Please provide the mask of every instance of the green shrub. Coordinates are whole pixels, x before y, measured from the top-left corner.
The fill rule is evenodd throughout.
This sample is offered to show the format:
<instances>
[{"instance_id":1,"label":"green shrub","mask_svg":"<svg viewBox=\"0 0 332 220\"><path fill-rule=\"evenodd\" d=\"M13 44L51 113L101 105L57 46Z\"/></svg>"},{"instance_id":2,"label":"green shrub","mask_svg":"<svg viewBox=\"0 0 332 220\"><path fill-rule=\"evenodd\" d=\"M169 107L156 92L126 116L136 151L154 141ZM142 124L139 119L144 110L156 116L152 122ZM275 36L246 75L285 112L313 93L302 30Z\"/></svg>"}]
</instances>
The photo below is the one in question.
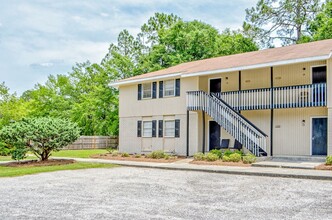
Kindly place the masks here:
<instances>
[{"instance_id":1,"label":"green shrub","mask_svg":"<svg viewBox=\"0 0 332 220\"><path fill-rule=\"evenodd\" d=\"M0 156L9 156L11 153L11 149L8 148L5 144L0 142Z\"/></svg>"},{"instance_id":2,"label":"green shrub","mask_svg":"<svg viewBox=\"0 0 332 220\"><path fill-rule=\"evenodd\" d=\"M208 153L207 155L206 153L206 160L209 161L215 161L219 159L218 155L212 153Z\"/></svg>"},{"instance_id":3,"label":"green shrub","mask_svg":"<svg viewBox=\"0 0 332 220\"><path fill-rule=\"evenodd\" d=\"M330 155L326 157L326 165L332 165L332 155Z\"/></svg>"},{"instance_id":4,"label":"green shrub","mask_svg":"<svg viewBox=\"0 0 332 220\"><path fill-rule=\"evenodd\" d=\"M167 154L165 154L164 158L165 160L169 160L170 158L171 157Z\"/></svg>"},{"instance_id":5,"label":"green shrub","mask_svg":"<svg viewBox=\"0 0 332 220\"><path fill-rule=\"evenodd\" d=\"M119 152L117 150L113 150L111 154L111 156L115 156L114 157L119 155Z\"/></svg>"},{"instance_id":6,"label":"green shrub","mask_svg":"<svg viewBox=\"0 0 332 220\"><path fill-rule=\"evenodd\" d=\"M110 153L111 155L113 151L115 151L117 150L111 147L106 148L106 150Z\"/></svg>"},{"instance_id":7,"label":"green shrub","mask_svg":"<svg viewBox=\"0 0 332 220\"><path fill-rule=\"evenodd\" d=\"M237 153L234 153L229 156L231 162L237 162L241 161L241 155Z\"/></svg>"},{"instance_id":8,"label":"green shrub","mask_svg":"<svg viewBox=\"0 0 332 220\"><path fill-rule=\"evenodd\" d=\"M230 162L231 161L230 156L225 155L222 157L222 161L225 162Z\"/></svg>"},{"instance_id":9,"label":"green shrub","mask_svg":"<svg viewBox=\"0 0 332 220\"><path fill-rule=\"evenodd\" d=\"M228 157L232 154L234 153L230 150L228 149L223 152L223 156L227 156Z\"/></svg>"},{"instance_id":10,"label":"green shrub","mask_svg":"<svg viewBox=\"0 0 332 220\"><path fill-rule=\"evenodd\" d=\"M256 156L252 154L248 154L248 155L242 157L243 163L247 164L251 164L256 162Z\"/></svg>"},{"instance_id":11,"label":"green shrub","mask_svg":"<svg viewBox=\"0 0 332 220\"><path fill-rule=\"evenodd\" d=\"M208 152L216 155L217 155L219 159L222 158L222 154L221 150L215 149L212 150Z\"/></svg>"},{"instance_id":12,"label":"green shrub","mask_svg":"<svg viewBox=\"0 0 332 220\"><path fill-rule=\"evenodd\" d=\"M239 150L236 150L232 153L236 153L242 156L244 156L244 155L243 151Z\"/></svg>"},{"instance_id":13,"label":"green shrub","mask_svg":"<svg viewBox=\"0 0 332 220\"><path fill-rule=\"evenodd\" d=\"M195 153L194 156L194 160L198 161L202 161L206 159L206 155L201 152L197 152L199 153Z\"/></svg>"},{"instance_id":14,"label":"green shrub","mask_svg":"<svg viewBox=\"0 0 332 220\"><path fill-rule=\"evenodd\" d=\"M124 151L121 155L121 157L129 157L130 156L129 153L125 152Z\"/></svg>"},{"instance_id":15,"label":"green shrub","mask_svg":"<svg viewBox=\"0 0 332 220\"><path fill-rule=\"evenodd\" d=\"M20 148L16 148L12 150L11 155L13 156L11 156L13 160L20 161L26 158L27 157L26 155L28 151L27 148L23 147L18 147Z\"/></svg>"},{"instance_id":16,"label":"green shrub","mask_svg":"<svg viewBox=\"0 0 332 220\"><path fill-rule=\"evenodd\" d=\"M166 154L165 153L163 150L156 150L158 151L154 151L147 155L147 158L158 159L164 158Z\"/></svg>"},{"instance_id":17,"label":"green shrub","mask_svg":"<svg viewBox=\"0 0 332 220\"><path fill-rule=\"evenodd\" d=\"M137 158L141 158L141 154L135 154L134 157Z\"/></svg>"}]
</instances>

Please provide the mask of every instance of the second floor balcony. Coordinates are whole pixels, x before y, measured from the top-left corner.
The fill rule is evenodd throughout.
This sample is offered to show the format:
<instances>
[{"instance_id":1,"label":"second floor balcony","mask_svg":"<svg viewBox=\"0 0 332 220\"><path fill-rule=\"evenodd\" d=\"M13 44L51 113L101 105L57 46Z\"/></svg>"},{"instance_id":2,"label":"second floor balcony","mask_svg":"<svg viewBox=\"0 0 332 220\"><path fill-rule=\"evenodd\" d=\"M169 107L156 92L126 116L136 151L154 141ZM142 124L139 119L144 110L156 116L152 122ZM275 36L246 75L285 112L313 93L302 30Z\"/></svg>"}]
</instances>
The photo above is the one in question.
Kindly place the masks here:
<instances>
[{"instance_id":1,"label":"second floor balcony","mask_svg":"<svg viewBox=\"0 0 332 220\"><path fill-rule=\"evenodd\" d=\"M222 99L237 111L244 110L270 109L291 108L314 107L319 107L326 106L327 94L327 90L326 83L318 83L316 84L302 85L282 87L267 88L259 89L245 90L215 93L215 95Z\"/></svg>"}]
</instances>

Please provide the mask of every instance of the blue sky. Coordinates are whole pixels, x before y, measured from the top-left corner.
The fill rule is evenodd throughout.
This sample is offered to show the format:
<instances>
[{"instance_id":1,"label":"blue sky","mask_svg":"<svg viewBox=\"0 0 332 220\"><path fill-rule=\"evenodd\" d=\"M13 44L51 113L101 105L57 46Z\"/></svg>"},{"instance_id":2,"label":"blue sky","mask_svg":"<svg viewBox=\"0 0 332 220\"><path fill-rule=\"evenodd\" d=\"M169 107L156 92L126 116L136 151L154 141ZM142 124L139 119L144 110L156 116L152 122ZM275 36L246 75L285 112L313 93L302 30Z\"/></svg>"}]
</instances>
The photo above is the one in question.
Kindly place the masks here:
<instances>
[{"instance_id":1,"label":"blue sky","mask_svg":"<svg viewBox=\"0 0 332 220\"><path fill-rule=\"evenodd\" d=\"M236 29L240 28L245 17L245 9L254 6L258 0L188 0L184 1L176 0L72 0L0 0L0 82L4 81L11 89L19 94L28 89L32 89L36 83L45 83L49 74L60 74L67 73L75 63L88 60L99 63L107 52L109 44L116 41L118 33L125 28L134 35L139 32L140 26L144 23L156 12L174 13L186 20L192 20L197 19L212 25L221 31L226 28Z\"/></svg>"}]
</instances>

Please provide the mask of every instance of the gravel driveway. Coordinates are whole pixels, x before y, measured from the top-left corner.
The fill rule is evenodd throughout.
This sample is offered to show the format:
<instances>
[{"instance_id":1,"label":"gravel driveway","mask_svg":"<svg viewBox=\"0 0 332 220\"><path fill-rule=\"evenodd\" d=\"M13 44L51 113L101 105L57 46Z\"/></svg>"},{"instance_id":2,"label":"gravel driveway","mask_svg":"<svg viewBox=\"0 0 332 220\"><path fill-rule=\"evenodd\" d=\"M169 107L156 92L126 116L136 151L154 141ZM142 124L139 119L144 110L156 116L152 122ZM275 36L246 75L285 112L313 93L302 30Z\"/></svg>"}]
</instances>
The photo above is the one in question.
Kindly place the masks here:
<instances>
[{"instance_id":1,"label":"gravel driveway","mask_svg":"<svg viewBox=\"0 0 332 220\"><path fill-rule=\"evenodd\" d=\"M332 181L326 181L308 180L219 174L198 172L177 171L141 168L120 167L111 169L95 169L71 171L64 171L11 178L0 178L0 219L137 219L256 219L332 219Z\"/></svg>"}]
</instances>

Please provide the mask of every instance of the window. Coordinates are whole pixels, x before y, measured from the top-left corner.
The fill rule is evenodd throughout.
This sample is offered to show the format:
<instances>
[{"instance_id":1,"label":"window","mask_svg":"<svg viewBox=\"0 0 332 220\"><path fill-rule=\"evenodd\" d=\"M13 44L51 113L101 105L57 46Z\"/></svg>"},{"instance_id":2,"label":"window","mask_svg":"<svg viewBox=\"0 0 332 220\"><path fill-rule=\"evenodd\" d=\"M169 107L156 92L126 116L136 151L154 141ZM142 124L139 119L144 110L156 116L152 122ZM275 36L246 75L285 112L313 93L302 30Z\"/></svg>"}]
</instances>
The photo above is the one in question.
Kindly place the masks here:
<instances>
[{"instance_id":1,"label":"window","mask_svg":"<svg viewBox=\"0 0 332 220\"><path fill-rule=\"evenodd\" d=\"M164 81L164 95L165 97L170 96L175 96L175 80L166 80L168 81Z\"/></svg>"},{"instance_id":2,"label":"window","mask_svg":"<svg viewBox=\"0 0 332 220\"><path fill-rule=\"evenodd\" d=\"M142 88L143 98L144 99L152 98L152 84L150 83L144 83L146 84L142 84Z\"/></svg>"},{"instance_id":3,"label":"window","mask_svg":"<svg viewBox=\"0 0 332 220\"><path fill-rule=\"evenodd\" d=\"M170 121L165 121L165 137L175 137L175 121L173 120L168 120Z\"/></svg>"},{"instance_id":4,"label":"window","mask_svg":"<svg viewBox=\"0 0 332 220\"><path fill-rule=\"evenodd\" d=\"M143 121L143 137L152 137L152 121Z\"/></svg>"}]
</instances>

